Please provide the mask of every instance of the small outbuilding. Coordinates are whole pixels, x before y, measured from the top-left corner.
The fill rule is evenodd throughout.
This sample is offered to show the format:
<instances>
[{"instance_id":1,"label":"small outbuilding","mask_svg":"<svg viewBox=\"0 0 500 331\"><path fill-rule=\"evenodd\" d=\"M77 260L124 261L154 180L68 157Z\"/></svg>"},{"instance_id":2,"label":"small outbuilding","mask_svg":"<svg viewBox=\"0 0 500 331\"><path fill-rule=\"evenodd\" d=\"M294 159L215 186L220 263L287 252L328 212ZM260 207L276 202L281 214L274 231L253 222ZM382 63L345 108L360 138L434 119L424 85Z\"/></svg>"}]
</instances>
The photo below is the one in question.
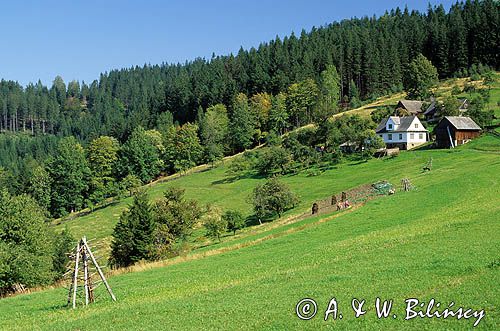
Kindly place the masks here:
<instances>
[{"instance_id":1,"label":"small outbuilding","mask_svg":"<svg viewBox=\"0 0 500 331\"><path fill-rule=\"evenodd\" d=\"M435 99L431 99L431 103L423 114L427 122L435 122L439 120L439 111L440 106ZM469 105L469 101L466 99L458 99L458 109L459 115L463 115L468 109Z\"/></svg>"},{"instance_id":2,"label":"small outbuilding","mask_svg":"<svg viewBox=\"0 0 500 331\"><path fill-rule=\"evenodd\" d=\"M434 130L436 137L436 144L438 148L453 148L459 145L462 145L479 136L481 132L481 128L469 117L461 116L446 116L438 123Z\"/></svg>"},{"instance_id":3,"label":"small outbuilding","mask_svg":"<svg viewBox=\"0 0 500 331\"><path fill-rule=\"evenodd\" d=\"M409 116L410 115L414 115L414 116L419 114L422 113L422 107L423 103L422 101L414 100L399 100L398 105L397 103L396 109L405 109Z\"/></svg>"}]
</instances>

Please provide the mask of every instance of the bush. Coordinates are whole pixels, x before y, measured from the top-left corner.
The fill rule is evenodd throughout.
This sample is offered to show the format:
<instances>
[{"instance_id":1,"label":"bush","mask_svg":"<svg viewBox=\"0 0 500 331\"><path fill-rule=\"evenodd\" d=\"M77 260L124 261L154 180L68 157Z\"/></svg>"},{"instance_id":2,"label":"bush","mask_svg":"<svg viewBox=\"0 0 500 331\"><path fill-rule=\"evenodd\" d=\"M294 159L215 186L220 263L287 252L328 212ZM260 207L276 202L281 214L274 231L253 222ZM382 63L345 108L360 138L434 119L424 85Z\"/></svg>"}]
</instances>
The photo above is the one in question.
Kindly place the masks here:
<instances>
[{"instance_id":1,"label":"bush","mask_svg":"<svg viewBox=\"0 0 500 331\"><path fill-rule=\"evenodd\" d=\"M27 287L32 287L51 283L55 278L54 265L57 265L54 256L53 234L50 230L45 218L45 211L39 207L34 199L27 195L11 196L6 190L0 191L0 294L10 292L15 284L21 284Z\"/></svg>"},{"instance_id":2,"label":"bush","mask_svg":"<svg viewBox=\"0 0 500 331\"><path fill-rule=\"evenodd\" d=\"M228 225L226 218L222 217L221 210L217 207L212 206L208 206L206 214L204 216L204 225L207 231L207 235L212 238L217 238L220 243L221 240L221 235L227 231Z\"/></svg>"},{"instance_id":3,"label":"bush","mask_svg":"<svg viewBox=\"0 0 500 331\"><path fill-rule=\"evenodd\" d=\"M247 170L251 168L251 164L249 160L249 159L244 156L237 156L232 159L227 168L226 174L231 175L235 175L240 174Z\"/></svg>"},{"instance_id":4,"label":"bush","mask_svg":"<svg viewBox=\"0 0 500 331\"><path fill-rule=\"evenodd\" d=\"M460 94L461 92L462 94L462 91L459 86L456 85L452 88L451 93L451 94L455 96Z\"/></svg>"},{"instance_id":5,"label":"bush","mask_svg":"<svg viewBox=\"0 0 500 331\"><path fill-rule=\"evenodd\" d=\"M202 211L196 200L188 200L184 198L185 190L174 187L168 189L164 194L164 199L158 200L155 204L153 210L154 216L156 223L165 225L169 232L175 240L185 240L191 233L194 226L198 221L202 215Z\"/></svg>"},{"instance_id":6,"label":"bush","mask_svg":"<svg viewBox=\"0 0 500 331\"><path fill-rule=\"evenodd\" d=\"M266 148L260 150L258 159L255 165L255 168L259 174L264 175L268 175L274 172L278 171L283 174L287 172L289 168L290 164L292 160L290 154L285 148L277 146Z\"/></svg>"},{"instance_id":7,"label":"bush","mask_svg":"<svg viewBox=\"0 0 500 331\"><path fill-rule=\"evenodd\" d=\"M56 280L60 279L66 271L67 264L69 263L69 258L68 253L71 252L74 248L76 240L73 238L68 229L64 229L61 233L55 236L54 244L53 263L53 267L55 274Z\"/></svg>"},{"instance_id":8,"label":"bush","mask_svg":"<svg viewBox=\"0 0 500 331\"><path fill-rule=\"evenodd\" d=\"M241 230L245 225L245 219L243 215L238 211L228 210L222 216L222 217L225 221L227 224L227 229L235 234L237 230Z\"/></svg>"},{"instance_id":9,"label":"bush","mask_svg":"<svg viewBox=\"0 0 500 331\"><path fill-rule=\"evenodd\" d=\"M299 199L290 189L287 185L281 182L276 178L270 178L265 183L257 185L253 191L251 198L255 213L260 222L262 218L276 214L277 214L280 218L283 212L294 207L298 203Z\"/></svg>"},{"instance_id":10,"label":"bush","mask_svg":"<svg viewBox=\"0 0 500 331\"><path fill-rule=\"evenodd\" d=\"M142 185L142 181L136 176L132 174L129 174L121 181L120 186L121 190L124 191L128 192L129 196L131 196L135 193L137 193L137 191L141 186Z\"/></svg>"}]
</instances>

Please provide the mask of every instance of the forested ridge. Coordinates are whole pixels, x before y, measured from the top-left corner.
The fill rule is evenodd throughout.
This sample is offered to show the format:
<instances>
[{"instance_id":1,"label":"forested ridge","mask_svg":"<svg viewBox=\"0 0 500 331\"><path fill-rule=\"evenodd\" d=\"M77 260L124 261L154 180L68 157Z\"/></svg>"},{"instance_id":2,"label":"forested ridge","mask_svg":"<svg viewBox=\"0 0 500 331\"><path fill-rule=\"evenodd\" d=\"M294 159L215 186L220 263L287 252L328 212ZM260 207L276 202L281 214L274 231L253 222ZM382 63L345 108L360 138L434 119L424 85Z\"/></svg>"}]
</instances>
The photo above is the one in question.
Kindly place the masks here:
<instances>
[{"instance_id":1,"label":"forested ridge","mask_svg":"<svg viewBox=\"0 0 500 331\"><path fill-rule=\"evenodd\" d=\"M348 99L373 97L392 90L401 90L408 64L418 53L424 54L437 68L441 78L466 74L467 69L480 63L495 68L499 68L499 2L494 0L470 1L455 3L448 12L441 6L429 8L427 13L396 9L378 18L368 17L345 20L295 35L279 38L247 50L240 49L237 55L215 56L209 60L199 58L184 64L161 64L110 71L101 75L99 79L89 84L72 81L66 85L58 76L50 88L39 83L24 87L13 81L0 81L0 130L42 132L66 136L71 135L86 141L101 135L111 135L123 140L138 124L148 128L155 127L158 115L169 110L180 123L195 120L198 110L220 103L230 106L238 92L249 96L264 92L274 95L286 91L291 84L310 78L319 81L321 72L333 63L341 76L341 96Z\"/></svg>"}]
</instances>

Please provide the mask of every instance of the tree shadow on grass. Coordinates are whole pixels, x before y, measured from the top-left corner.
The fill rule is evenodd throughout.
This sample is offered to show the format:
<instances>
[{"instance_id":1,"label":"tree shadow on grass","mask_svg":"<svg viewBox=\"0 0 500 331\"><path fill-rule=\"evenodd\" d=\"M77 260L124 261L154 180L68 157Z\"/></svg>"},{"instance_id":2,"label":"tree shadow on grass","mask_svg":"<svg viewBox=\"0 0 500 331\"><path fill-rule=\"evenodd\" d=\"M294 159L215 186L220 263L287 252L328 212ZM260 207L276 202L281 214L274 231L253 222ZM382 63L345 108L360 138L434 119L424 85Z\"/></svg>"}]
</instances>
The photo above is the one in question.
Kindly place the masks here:
<instances>
[{"instance_id":1,"label":"tree shadow on grass","mask_svg":"<svg viewBox=\"0 0 500 331\"><path fill-rule=\"evenodd\" d=\"M356 161L348 164L348 166L354 166L366 163L368 162L368 159L360 159Z\"/></svg>"},{"instance_id":2,"label":"tree shadow on grass","mask_svg":"<svg viewBox=\"0 0 500 331\"><path fill-rule=\"evenodd\" d=\"M227 184L233 183L240 180L245 179L259 179L266 178L267 176L254 173L252 173L246 172L248 173L234 175L218 180L214 181L211 183L212 185Z\"/></svg>"},{"instance_id":3,"label":"tree shadow on grass","mask_svg":"<svg viewBox=\"0 0 500 331\"><path fill-rule=\"evenodd\" d=\"M259 223L259 221L258 217L256 215L252 215L248 217L247 218L245 222L245 227L248 227L260 225L274 221L276 219L275 215L271 215L261 219Z\"/></svg>"}]
</instances>

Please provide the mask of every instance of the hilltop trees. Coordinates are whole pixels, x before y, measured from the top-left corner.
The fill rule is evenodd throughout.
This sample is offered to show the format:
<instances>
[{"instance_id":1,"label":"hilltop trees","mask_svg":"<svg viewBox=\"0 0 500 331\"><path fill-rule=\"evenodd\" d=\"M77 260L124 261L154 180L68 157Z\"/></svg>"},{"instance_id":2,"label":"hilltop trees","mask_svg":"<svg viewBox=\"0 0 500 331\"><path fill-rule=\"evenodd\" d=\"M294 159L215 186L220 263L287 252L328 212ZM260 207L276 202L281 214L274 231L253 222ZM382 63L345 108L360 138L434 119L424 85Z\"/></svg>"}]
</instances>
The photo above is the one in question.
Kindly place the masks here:
<instances>
[{"instance_id":1,"label":"hilltop trees","mask_svg":"<svg viewBox=\"0 0 500 331\"><path fill-rule=\"evenodd\" d=\"M326 70L321 73L321 97L320 102L323 103L323 106L329 109L336 110L341 97L340 92L341 94L340 88L341 82L340 77L335 66L333 65L328 65Z\"/></svg>"},{"instance_id":2,"label":"hilltop trees","mask_svg":"<svg viewBox=\"0 0 500 331\"><path fill-rule=\"evenodd\" d=\"M312 79L320 86L324 80L321 73L335 67L339 77L340 99L354 106L364 99L399 90L412 60L420 53L431 61L436 67L440 78L467 75L470 68L481 64L498 69L499 17L498 0L457 2L447 13L443 6L428 7L427 12L394 9L379 17L363 17L330 24L296 35L261 43L258 47L208 59L198 58L183 65L171 64L137 66L108 72L90 84L74 81L67 84L58 76L49 88L39 82L23 87L13 81L0 81L0 130L31 132L33 134L47 133L59 135L73 135L86 142L100 135L112 136L123 142L132 130L140 125L149 130L162 121L161 117L171 115L180 125L196 120L197 110L223 103L230 110L234 99L240 92L250 96L276 95L287 90L288 86ZM298 117L294 107L290 114L295 124Z\"/></svg>"},{"instance_id":3,"label":"hilltop trees","mask_svg":"<svg viewBox=\"0 0 500 331\"><path fill-rule=\"evenodd\" d=\"M200 162L203 154L203 148L201 145L198 135L198 125L187 123L176 130L173 149L174 153L173 158L171 161L173 165L173 169L177 172L183 172L196 165Z\"/></svg>"},{"instance_id":4,"label":"hilltop trees","mask_svg":"<svg viewBox=\"0 0 500 331\"><path fill-rule=\"evenodd\" d=\"M274 131L280 134L284 134L286 130L289 126L289 114L286 105L286 94L282 93L277 94L272 100L272 106L269 113L269 128Z\"/></svg>"},{"instance_id":5,"label":"hilltop trees","mask_svg":"<svg viewBox=\"0 0 500 331\"><path fill-rule=\"evenodd\" d=\"M32 175L29 180L30 186L28 193L34 198L41 207L48 211L50 209L51 199L51 178L49 174L43 166L38 166L32 171Z\"/></svg>"},{"instance_id":6,"label":"hilltop trees","mask_svg":"<svg viewBox=\"0 0 500 331\"><path fill-rule=\"evenodd\" d=\"M430 96L430 88L437 83L438 79L438 71L426 57L420 54L410 63L408 70L405 81L404 82L405 86L405 90L407 91L410 98L420 99L424 99Z\"/></svg>"},{"instance_id":7,"label":"hilltop trees","mask_svg":"<svg viewBox=\"0 0 500 331\"><path fill-rule=\"evenodd\" d=\"M312 110L316 104L319 93L319 88L313 79L307 79L306 80L290 85L287 92L287 105L290 115L295 126L298 127L311 121Z\"/></svg>"}]
</instances>

